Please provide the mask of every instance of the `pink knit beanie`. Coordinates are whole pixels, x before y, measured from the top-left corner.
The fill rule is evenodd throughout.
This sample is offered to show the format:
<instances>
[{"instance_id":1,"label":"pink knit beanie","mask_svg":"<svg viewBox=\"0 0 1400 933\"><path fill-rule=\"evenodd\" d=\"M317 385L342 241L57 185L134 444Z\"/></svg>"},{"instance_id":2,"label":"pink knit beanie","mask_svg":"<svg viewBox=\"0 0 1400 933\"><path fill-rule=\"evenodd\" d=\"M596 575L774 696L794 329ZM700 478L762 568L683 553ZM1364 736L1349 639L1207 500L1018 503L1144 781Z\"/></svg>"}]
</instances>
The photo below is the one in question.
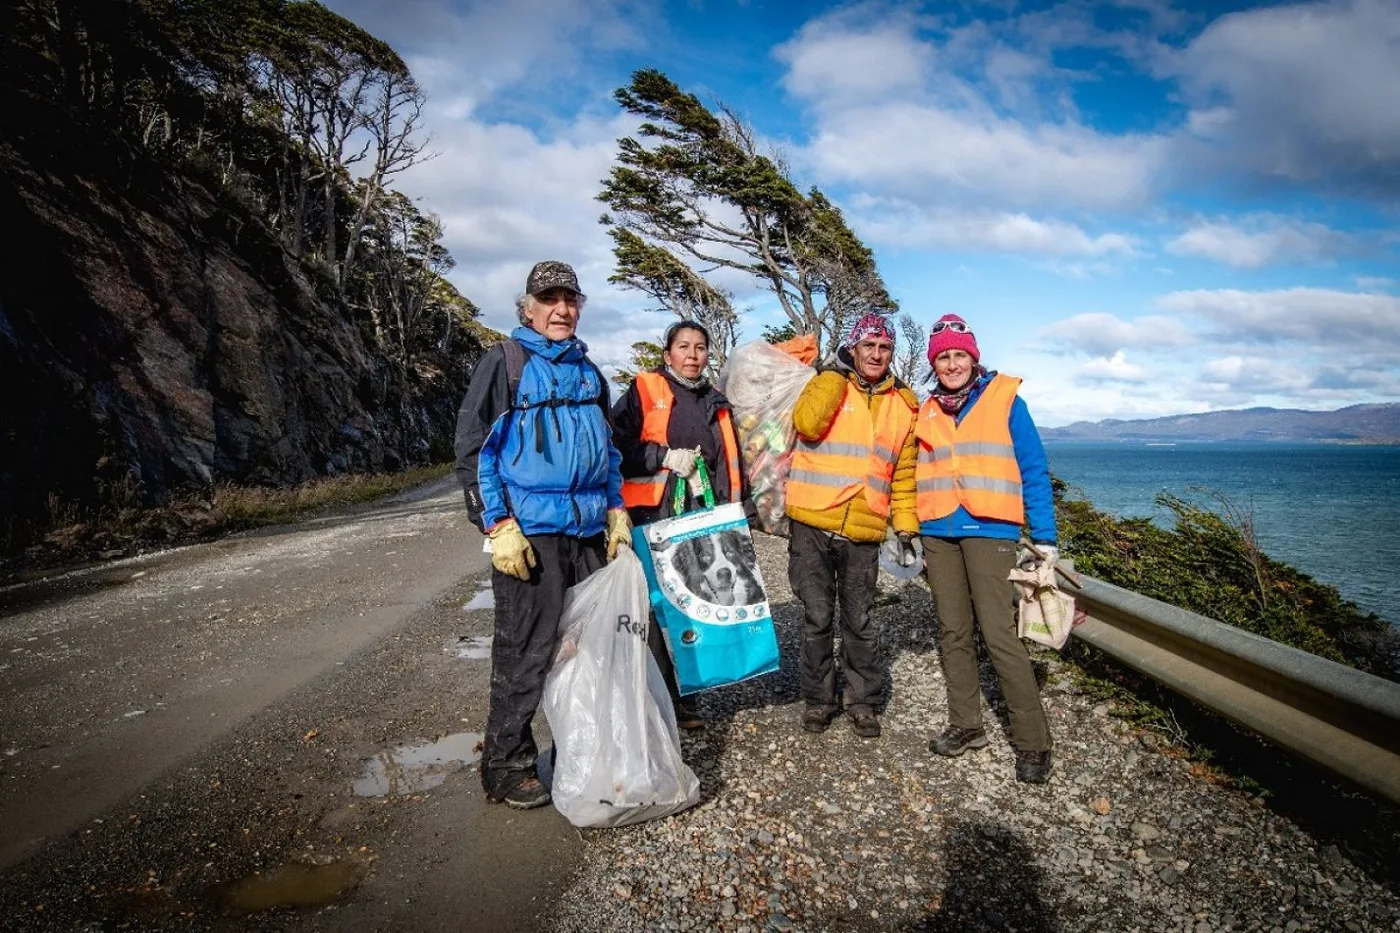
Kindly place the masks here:
<instances>
[{"instance_id":1,"label":"pink knit beanie","mask_svg":"<svg viewBox=\"0 0 1400 933\"><path fill-rule=\"evenodd\" d=\"M853 326L842 345L846 349L852 349L862 340L870 338L883 338L889 340L892 345L896 343L895 333L884 316L871 312L862 316Z\"/></svg>"},{"instance_id":2,"label":"pink knit beanie","mask_svg":"<svg viewBox=\"0 0 1400 933\"><path fill-rule=\"evenodd\" d=\"M975 362L980 362L980 352L974 334L961 317L955 314L945 314L932 326L928 347L928 360L931 365L942 352L953 349L959 349L968 353Z\"/></svg>"}]
</instances>

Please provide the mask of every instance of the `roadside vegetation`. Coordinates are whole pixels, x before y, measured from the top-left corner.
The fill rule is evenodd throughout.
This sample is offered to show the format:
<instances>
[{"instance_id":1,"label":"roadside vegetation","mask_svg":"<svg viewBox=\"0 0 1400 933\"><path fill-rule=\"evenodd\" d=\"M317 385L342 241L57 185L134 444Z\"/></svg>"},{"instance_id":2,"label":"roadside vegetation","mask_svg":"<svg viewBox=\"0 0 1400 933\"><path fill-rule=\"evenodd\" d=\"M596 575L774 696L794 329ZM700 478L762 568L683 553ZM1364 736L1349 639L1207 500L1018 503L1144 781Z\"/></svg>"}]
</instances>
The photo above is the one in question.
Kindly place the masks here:
<instances>
[{"instance_id":1,"label":"roadside vegetation","mask_svg":"<svg viewBox=\"0 0 1400 933\"><path fill-rule=\"evenodd\" d=\"M23 526L9 525L0 539L0 580L53 567L124 557L145 551L208 540L238 531L296 521L323 510L368 502L445 476L452 470L452 463L442 463L391 473L349 474L318 477L290 487L246 486L224 482L203 493L175 495L166 506L139 508L139 491L130 485L110 489L105 506L87 514L78 506L50 497L45 522Z\"/></svg>"}]
</instances>

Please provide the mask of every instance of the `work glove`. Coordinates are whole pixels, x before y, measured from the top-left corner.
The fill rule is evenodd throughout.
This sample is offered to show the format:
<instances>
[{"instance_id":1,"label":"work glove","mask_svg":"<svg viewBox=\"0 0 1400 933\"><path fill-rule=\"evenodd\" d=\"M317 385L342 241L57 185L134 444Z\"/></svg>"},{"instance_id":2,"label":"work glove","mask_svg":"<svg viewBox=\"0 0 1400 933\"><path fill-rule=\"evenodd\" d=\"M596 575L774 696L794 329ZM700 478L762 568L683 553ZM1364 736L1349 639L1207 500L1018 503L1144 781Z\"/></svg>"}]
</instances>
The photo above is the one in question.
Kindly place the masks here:
<instances>
[{"instance_id":1,"label":"work glove","mask_svg":"<svg viewBox=\"0 0 1400 933\"><path fill-rule=\"evenodd\" d=\"M1052 571L1056 565L1059 555L1058 548L1053 545L1036 543L1034 552L1030 548L1022 547L1018 555L1017 565L1023 569L1034 570L1042 560Z\"/></svg>"},{"instance_id":2,"label":"work glove","mask_svg":"<svg viewBox=\"0 0 1400 933\"><path fill-rule=\"evenodd\" d=\"M515 518L507 518L494 526L489 533L491 541L493 567L503 573L525 581L530 579L530 568L537 566L537 559L532 548Z\"/></svg>"},{"instance_id":3,"label":"work glove","mask_svg":"<svg viewBox=\"0 0 1400 933\"><path fill-rule=\"evenodd\" d=\"M606 535L607 559L610 563L615 557L620 547L632 547L631 531L632 527L626 508L616 508L608 511L607 516L607 530Z\"/></svg>"},{"instance_id":4,"label":"work glove","mask_svg":"<svg viewBox=\"0 0 1400 933\"><path fill-rule=\"evenodd\" d=\"M917 559L911 534L900 533L896 535L898 546L898 562L901 567L907 568L915 566Z\"/></svg>"},{"instance_id":5,"label":"work glove","mask_svg":"<svg viewBox=\"0 0 1400 933\"><path fill-rule=\"evenodd\" d=\"M701 453L698 447L694 449L674 448L668 449L663 461L663 466L684 478L689 478L696 472L696 462Z\"/></svg>"}]
</instances>

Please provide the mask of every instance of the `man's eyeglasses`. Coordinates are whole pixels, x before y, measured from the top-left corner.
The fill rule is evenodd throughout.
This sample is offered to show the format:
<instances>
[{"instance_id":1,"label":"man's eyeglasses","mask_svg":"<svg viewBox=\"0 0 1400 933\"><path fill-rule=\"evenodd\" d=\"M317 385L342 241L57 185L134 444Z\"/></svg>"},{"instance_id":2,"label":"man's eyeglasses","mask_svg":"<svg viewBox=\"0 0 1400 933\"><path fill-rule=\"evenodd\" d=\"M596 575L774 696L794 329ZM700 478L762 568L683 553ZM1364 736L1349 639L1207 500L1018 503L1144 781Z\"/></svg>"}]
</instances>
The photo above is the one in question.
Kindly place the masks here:
<instances>
[{"instance_id":1,"label":"man's eyeglasses","mask_svg":"<svg viewBox=\"0 0 1400 933\"><path fill-rule=\"evenodd\" d=\"M959 321L938 321L933 324L931 328L931 334L937 334L945 330L950 330L956 333L970 333L971 329L965 322Z\"/></svg>"}]
</instances>

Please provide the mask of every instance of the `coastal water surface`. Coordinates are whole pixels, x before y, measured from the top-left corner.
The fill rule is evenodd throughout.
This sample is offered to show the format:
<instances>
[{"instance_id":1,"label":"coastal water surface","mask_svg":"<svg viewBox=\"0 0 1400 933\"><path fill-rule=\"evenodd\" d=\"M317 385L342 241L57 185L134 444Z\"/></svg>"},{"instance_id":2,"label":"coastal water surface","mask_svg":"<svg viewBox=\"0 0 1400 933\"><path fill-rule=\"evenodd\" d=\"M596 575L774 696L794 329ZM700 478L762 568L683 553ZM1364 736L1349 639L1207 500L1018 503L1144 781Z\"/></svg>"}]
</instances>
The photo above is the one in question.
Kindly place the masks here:
<instances>
[{"instance_id":1,"label":"coastal water surface","mask_svg":"<svg viewBox=\"0 0 1400 933\"><path fill-rule=\"evenodd\" d=\"M1338 588L1344 597L1394 623L1400 623L1400 582L1400 447L1372 446L1177 443L1164 445L1047 442L1046 447L1052 472L1104 511L1120 516L1151 516L1166 526L1171 518L1153 504L1157 493L1166 491L1206 506L1216 492L1253 515L1257 538L1266 553Z\"/></svg>"}]
</instances>

